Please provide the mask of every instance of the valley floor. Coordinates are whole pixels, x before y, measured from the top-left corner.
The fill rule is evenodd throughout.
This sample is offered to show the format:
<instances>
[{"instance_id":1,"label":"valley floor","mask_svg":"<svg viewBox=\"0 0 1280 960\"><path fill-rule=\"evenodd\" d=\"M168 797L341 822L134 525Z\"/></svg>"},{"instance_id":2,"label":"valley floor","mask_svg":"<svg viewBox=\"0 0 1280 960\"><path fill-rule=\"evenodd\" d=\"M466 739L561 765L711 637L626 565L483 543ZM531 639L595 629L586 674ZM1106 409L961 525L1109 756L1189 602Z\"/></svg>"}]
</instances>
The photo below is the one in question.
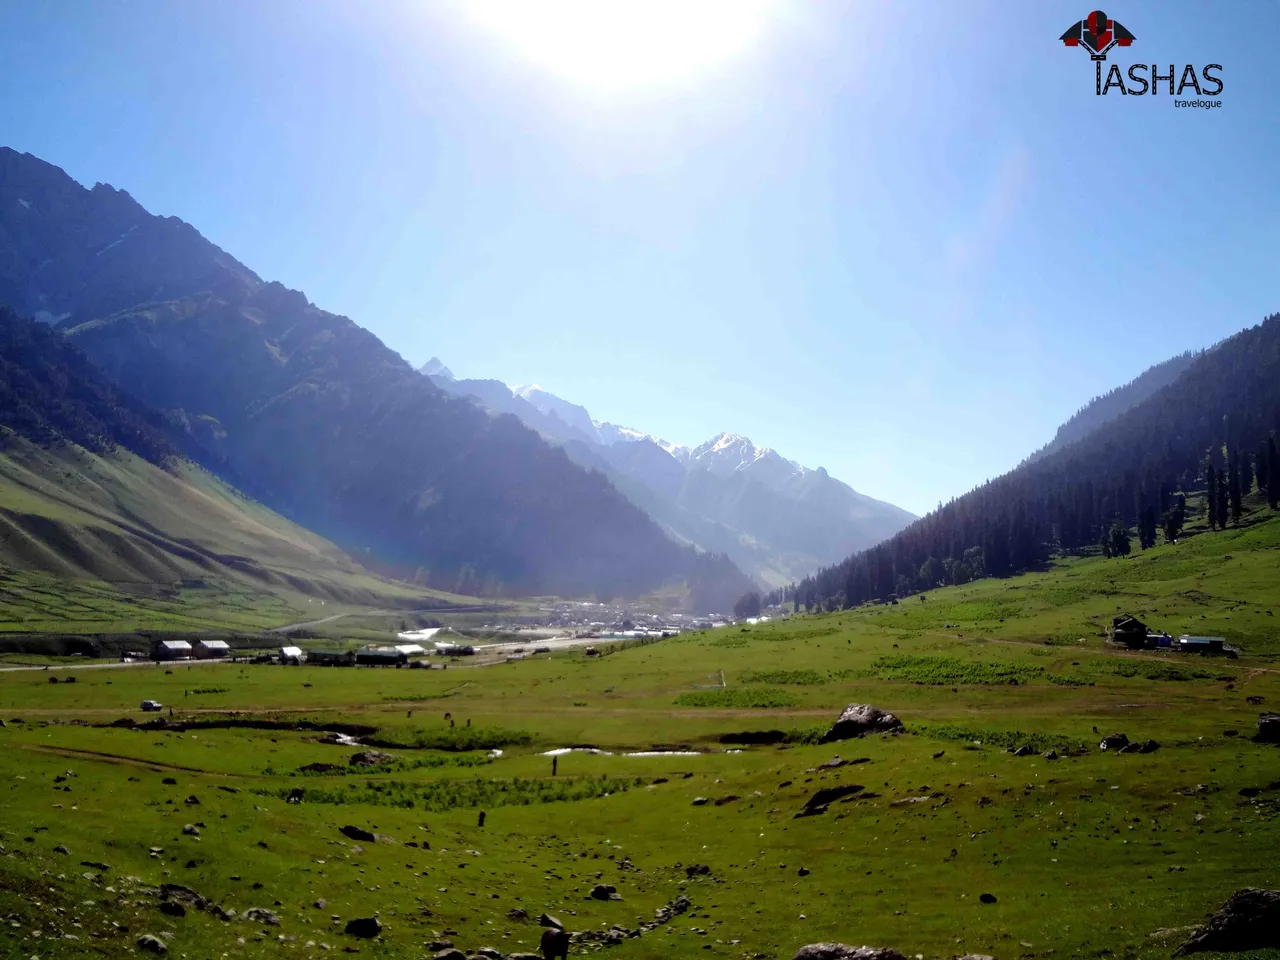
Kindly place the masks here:
<instances>
[{"instance_id":1,"label":"valley floor","mask_svg":"<svg viewBox=\"0 0 1280 960\"><path fill-rule=\"evenodd\" d=\"M601 949L621 958L785 958L816 940L892 946L913 957L1165 957L1236 888L1280 886L1280 746L1254 741L1257 716L1280 701L1280 519L1114 560L1074 560L1033 575L939 590L898 604L692 634L588 657L578 647L483 669L403 670L236 665L87 671L54 686L43 673L0 674L0 955L44 958L135 955L139 935L160 936L174 957L307 957L357 946L363 957L422 957L438 941L510 954L534 951L544 910L575 931L646 930ZM1115 650L1103 630L1121 609L1165 630L1222 635L1244 649L1238 661ZM908 732L822 745L814 742L847 703L872 703L901 717ZM188 903L183 917L161 912L163 884L179 884L238 916L227 921ZM1102 734L1159 742L1155 752L1117 755L1097 749ZM851 788L820 815L796 817L818 789ZM360 940L343 932L349 919L378 916L382 939ZM153 697L167 708L152 728L113 726L115 720L148 721L137 704ZM655 913L684 895L691 908L649 928ZM599 883L615 885L620 901L590 898ZM327 731L361 739L363 746L341 746ZM596 952L598 940L582 938L572 953ZM354 754L372 750L372 766L353 765Z\"/></svg>"}]
</instances>

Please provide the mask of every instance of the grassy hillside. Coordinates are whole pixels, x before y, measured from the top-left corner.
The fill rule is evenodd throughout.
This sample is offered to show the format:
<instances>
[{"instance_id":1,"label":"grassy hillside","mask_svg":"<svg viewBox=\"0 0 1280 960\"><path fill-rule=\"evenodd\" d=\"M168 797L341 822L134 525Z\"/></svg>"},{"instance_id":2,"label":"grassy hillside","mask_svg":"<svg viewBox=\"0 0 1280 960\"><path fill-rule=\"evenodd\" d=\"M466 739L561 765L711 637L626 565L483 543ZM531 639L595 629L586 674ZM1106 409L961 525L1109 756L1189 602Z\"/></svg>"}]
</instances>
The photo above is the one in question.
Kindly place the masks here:
<instances>
[{"instance_id":1,"label":"grassy hillside","mask_svg":"<svg viewBox=\"0 0 1280 960\"><path fill-rule=\"evenodd\" d=\"M462 598L384 580L368 572L331 543L244 497L219 479L187 461L173 460L163 469L124 450L99 455L70 444L46 450L10 435L0 456L0 631L114 632L158 627L255 629L324 616L354 607L414 607L446 604Z\"/></svg>"},{"instance_id":2,"label":"grassy hillside","mask_svg":"<svg viewBox=\"0 0 1280 960\"><path fill-rule=\"evenodd\" d=\"M49 673L0 674L0 781L8 785L0 815L0 953L47 958L128 955L140 933L160 934L174 955L268 957L354 948L378 958L418 957L437 939L512 953L534 949L538 929L508 911L551 912L576 932L628 927L685 893L692 909L611 949L618 958L790 957L800 945L826 939L895 946L911 957L1164 957L1237 887L1279 887L1280 799L1277 747L1252 741L1256 715L1280 702L1280 569L1280 520L1240 530L1202 535L1128 559L1071 561L1039 574L934 591L925 600L713 631L587 657L577 650L493 667L426 671L226 665L81 671L74 685L48 683ZM1099 634L1116 608L1141 612L1156 626L1225 634L1245 648L1239 661L1111 650ZM813 740L848 702L870 702L898 714L909 733L819 746ZM160 913L158 884L180 883L236 912L262 906L279 916L279 928L189 909L184 918ZM105 726L136 711L142 697L157 697L195 727L138 731ZM322 744L320 730L339 728L366 735L393 759L369 770L347 766L354 748ZM1096 749L1101 733L1160 742L1155 753L1116 756ZM795 817L819 787L862 786L819 816ZM348 919L379 914L383 940L362 942L342 933ZM781 730L783 743L728 748L724 734ZM548 748L591 745L610 753L562 755L553 779ZM588 898L597 881L617 885L622 902ZM687 756L626 756L663 745L694 752ZM355 842L338 831L350 824L379 836ZM313 762L338 765L326 774L301 770ZM1037 752L1017 758L1006 750L1024 744ZM837 755L855 765L821 767Z\"/></svg>"}]
</instances>

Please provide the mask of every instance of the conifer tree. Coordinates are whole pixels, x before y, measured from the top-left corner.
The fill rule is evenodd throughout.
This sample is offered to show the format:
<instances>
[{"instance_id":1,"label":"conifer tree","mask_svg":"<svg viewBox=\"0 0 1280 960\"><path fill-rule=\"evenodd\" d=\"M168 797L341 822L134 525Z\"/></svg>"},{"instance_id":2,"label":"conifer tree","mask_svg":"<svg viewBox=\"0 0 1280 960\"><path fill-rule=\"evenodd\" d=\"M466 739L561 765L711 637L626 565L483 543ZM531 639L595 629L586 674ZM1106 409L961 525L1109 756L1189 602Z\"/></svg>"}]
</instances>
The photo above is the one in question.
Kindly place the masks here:
<instances>
[{"instance_id":1,"label":"conifer tree","mask_svg":"<svg viewBox=\"0 0 1280 960\"><path fill-rule=\"evenodd\" d=\"M1228 472L1228 492L1230 516L1231 521L1238 524L1242 511L1242 501L1240 477L1237 465L1238 457L1233 457L1229 463Z\"/></svg>"},{"instance_id":2,"label":"conifer tree","mask_svg":"<svg viewBox=\"0 0 1280 960\"><path fill-rule=\"evenodd\" d=\"M1217 511L1218 499L1218 488L1219 484L1217 472L1213 466L1209 465L1207 471L1206 498L1206 510L1209 526L1211 530L1216 528L1218 524L1218 515Z\"/></svg>"},{"instance_id":3,"label":"conifer tree","mask_svg":"<svg viewBox=\"0 0 1280 960\"><path fill-rule=\"evenodd\" d=\"M1268 485L1267 489L1269 506L1274 510L1280 507L1280 457L1274 437L1270 437L1268 441L1268 450L1267 467Z\"/></svg>"}]
</instances>

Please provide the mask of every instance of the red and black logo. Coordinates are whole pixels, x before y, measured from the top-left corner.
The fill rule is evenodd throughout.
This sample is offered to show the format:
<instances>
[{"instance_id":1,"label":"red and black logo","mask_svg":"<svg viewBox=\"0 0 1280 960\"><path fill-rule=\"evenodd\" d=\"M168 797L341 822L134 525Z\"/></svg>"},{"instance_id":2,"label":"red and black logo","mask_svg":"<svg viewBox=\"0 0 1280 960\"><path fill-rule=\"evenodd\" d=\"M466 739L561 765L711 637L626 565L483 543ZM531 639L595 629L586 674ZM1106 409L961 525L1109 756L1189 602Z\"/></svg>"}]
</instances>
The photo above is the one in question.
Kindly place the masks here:
<instances>
[{"instance_id":1,"label":"red and black logo","mask_svg":"<svg viewBox=\"0 0 1280 960\"><path fill-rule=\"evenodd\" d=\"M1072 25L1060 38L1066 47L1083 46L1089 53L1093 61L1104 61L1109 50L1116 46L1129 47L1135 38L1133 34L1117 21L1109 19L1106 13L1100 10L1094 10L1084 19Z\"/></svg>"}]
</instances>

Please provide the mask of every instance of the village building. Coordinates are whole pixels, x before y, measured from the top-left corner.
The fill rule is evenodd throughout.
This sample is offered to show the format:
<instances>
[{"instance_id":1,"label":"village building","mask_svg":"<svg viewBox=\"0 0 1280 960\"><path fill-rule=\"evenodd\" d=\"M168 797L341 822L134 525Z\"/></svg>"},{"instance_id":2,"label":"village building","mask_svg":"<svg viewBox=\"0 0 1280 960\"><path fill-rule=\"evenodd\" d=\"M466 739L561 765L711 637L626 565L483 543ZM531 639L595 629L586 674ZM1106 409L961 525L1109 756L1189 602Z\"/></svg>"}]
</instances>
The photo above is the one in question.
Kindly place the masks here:
<instances>
[{"instance_id":1,"label":"village building","mask_svg":"<svg viewBox=\"0 0 1280 960\"><path fill-rule=\"evenodd\" d=\"M198 659L220 659L230 657L231 649L226 641L214 639L201 639L196 642L194 649L194 656Z\"/></svg>"},{"instance_id":2,"label":"village building","mask_svg":"<svg viewBox=\"0 0 1280 960\"><path fill-rule=\"evenodd\" d=\"M175 661L188 660L192 658L192 647L186 640L157 640L153 647L152 658L157 661Z\"/></svg>"}]
</instances>

